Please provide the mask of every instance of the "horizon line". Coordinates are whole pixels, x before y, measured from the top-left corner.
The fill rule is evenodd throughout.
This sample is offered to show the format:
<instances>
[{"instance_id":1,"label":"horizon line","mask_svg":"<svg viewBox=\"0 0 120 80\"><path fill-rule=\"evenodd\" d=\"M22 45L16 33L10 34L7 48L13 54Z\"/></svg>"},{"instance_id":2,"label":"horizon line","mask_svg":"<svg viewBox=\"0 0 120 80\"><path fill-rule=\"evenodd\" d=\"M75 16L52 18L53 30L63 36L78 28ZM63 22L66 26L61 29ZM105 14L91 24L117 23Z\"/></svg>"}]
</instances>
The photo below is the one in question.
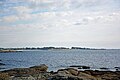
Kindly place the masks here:
<instances>
[{"instance_id":1,"label":"horizon line","mask_svg":"<svg viewBox=\"0 0 120 80\"><path fill-rule=\"evenodd\" d=\"M111 48L99 47L88 47L76 46L69 46L71 47L63 46L28 46L24 47L0 47L1 48L43 48L48 47L61 48L67 48L71 49L72 47L83 48L98 49L120 49L120 48Z\"/></svg>"}]
</instances>

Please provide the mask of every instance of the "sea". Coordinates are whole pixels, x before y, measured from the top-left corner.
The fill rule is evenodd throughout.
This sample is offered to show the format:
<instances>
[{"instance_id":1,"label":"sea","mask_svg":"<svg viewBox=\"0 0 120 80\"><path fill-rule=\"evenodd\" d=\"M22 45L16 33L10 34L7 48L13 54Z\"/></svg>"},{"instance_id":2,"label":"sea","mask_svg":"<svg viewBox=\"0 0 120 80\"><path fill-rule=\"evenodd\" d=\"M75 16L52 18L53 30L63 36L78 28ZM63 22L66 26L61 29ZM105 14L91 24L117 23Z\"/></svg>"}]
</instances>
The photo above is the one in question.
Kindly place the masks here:
<instances>
[{"instance_id":1,"label":"sea","mask_svg":"<svg viewBox=\"0 0 120 80\"><path fill-rule=\"evenodd\" d=\"M115 70L115 67L120 67L120 51L119 49L114 50L110 49L106 50L86 50L75 49L71 50L24 50L21 52L16 52L4 53L0 53L0 63L6 64L4 65L0 65L0 71L16 68L27 68L33 66L37 66L42 64L46 64L48 67L48 71L57 71L59 69L68 68L70 66L75 65L88 66L91 68L89 69L99 70L101 68L106 68L110 70Z\"/></svg>"}]
</instances>

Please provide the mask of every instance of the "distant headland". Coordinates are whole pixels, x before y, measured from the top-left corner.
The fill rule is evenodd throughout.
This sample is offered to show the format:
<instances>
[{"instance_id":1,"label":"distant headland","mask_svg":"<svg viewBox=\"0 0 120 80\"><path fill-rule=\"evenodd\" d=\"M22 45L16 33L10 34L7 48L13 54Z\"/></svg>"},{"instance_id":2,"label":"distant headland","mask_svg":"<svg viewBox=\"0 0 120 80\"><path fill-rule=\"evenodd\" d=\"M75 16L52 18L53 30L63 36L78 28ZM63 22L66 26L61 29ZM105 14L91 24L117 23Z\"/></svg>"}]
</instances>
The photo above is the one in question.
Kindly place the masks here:
<instances>
[{"instance_id":1,"label":"distant headland","mask_svg":"<svg viewBox=\"0 0 120 80\"><path fill-rule=\"evenodd\" d=\"M14 52L20 52L22 50L71 50L75 49L80 50L107 50L102 48L101 49L93 48L87 48L83 47L85 48L81 47L70 47L72 48L64 47L36 47L38 48L34 47L28 47L24 48L0 48L0 53L3 52L1 53Z\"/></svg>"}]
</instances>

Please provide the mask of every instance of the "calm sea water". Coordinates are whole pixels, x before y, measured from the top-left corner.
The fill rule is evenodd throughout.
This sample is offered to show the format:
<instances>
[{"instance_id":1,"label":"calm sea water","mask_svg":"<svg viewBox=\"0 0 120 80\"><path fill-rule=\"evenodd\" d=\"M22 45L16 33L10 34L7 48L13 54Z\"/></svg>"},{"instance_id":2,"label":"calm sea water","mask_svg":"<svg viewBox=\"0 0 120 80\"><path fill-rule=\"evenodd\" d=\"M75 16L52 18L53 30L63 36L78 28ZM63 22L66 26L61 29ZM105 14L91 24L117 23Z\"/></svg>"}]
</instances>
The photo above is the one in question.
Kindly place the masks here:
<instances>
[{"instance_id":1,"label":"calm sea water","mask_svg":"<svg viewBox=\"0 0 120 80\"><path fill-rule=\"evenodd\" d=\"M61 68L65 68L72 65L82 65L89 66L94 69L97 69L101 67L111 68L111 69L115 67L120 67L120 50L39 50L35 51L25 51L21 52L7 53L0 53L0 60L3 60L1 61L0 62L1 63L7 64L4 66L0 66L0 70L10 69L15 68L28 67L42 64L46 64L49 68L48 69L49 71L54 70L60 69ZM1 69L4 68L6 69Z\"/></svg>"}]
</instances>

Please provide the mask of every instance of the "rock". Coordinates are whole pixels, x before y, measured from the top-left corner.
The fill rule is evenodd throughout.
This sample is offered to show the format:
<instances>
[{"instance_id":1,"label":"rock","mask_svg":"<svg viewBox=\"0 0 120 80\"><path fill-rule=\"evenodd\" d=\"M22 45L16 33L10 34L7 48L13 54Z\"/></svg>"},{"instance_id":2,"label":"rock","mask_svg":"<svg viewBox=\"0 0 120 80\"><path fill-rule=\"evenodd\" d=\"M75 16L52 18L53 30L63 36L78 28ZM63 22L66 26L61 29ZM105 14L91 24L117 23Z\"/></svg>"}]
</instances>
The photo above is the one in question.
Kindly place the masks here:
<instances>
[{"instance_id":1,"label":"rock","mask_svg":"<svg viewBox=\"0 0 120 80\"><path fill-rule=\"evenodd\" d=\"M67 71L69 72L73 75L77 76L78 74L78 70L73 68L68 68Z\"/></svg>"},{"instance_id":2,"label":"rock","mask_svg":"<svg viewBox=\"0 0 120 80\"><path fill-rule=\"evenodd\" d=\"M66 74L77 76L78 72L78 70L73 68L68 68L66 69L61 69L56 72L58 72L62 71L63 72Z\"/></svg>"},{"instance_id":3,"label":"rock","mask_svg":"<svg viewBox=\"0 0 120 80\"><path fill-rule=\"evenodd\" d=\"M101 79L108 80L120 80L120 75L119 75L112 73L106 73L108 74L104 73L106 74L101 75Z\"/></svg>"},{"instance_id":4,"label":"rock","mask_svg":"<svg viewBox=\"0 0 120 80\"><path fill-rule=\"evenodd\" d=\"M90 67L88 66L82 66L77 69L90 69Z\"/></svg>"},{"instance_id":5,"label":"rock","mask_svg":"<svg viewBox=\"0 0 120 80\"><path fill-rule=\"evenodd\" d=\"M68 79L66 80L82 80L80 78L76 77L68 77Z\"/></svg>"},{"instance_id":6,"label":"rock","mask_svg":"<svg viewBox=\"0 0 120 80\"><path fill-rule=\"evenodd\" d=\"M52 77L46 80L81 80L83 79L79 79L78 77L71 77L73 76L67 77L61 77L56 76Z\"/></svg>"},{"instance_id":7,"label":"rock","mask_svg":"<svg viewBox=\"0 0 120 80\"><path fill-rule=\"evenodd\" d=\"M73 65L69 67L77 67L79 69L90 69L90 67L89 66L85 66L77 65Z\"/></svg>"},{"instance_id":8,"label":"rock","mask_svg":"<svg viewBox=\"0 0 120 80\"><path fill-rule=\"evenodd\" d=\"M88 66L83 66L77 65L73 65L69 67L75 67L79 69L90 69L90 67Z\"/></svg>"},{"instance_id":9,"label":"rock","mask_svg":"<svg viewBox=\"0 0 120 80\"><path fill-rule=\"evenodd\" d=\"M25 75L26 73L27 75L31 73L30 72L28 68L16 68L14 69L13 69L2 71L7 73L11 76L16 76L16 77Z\"/></svg>"},{"instance_id":10,"label":"rock","mask_svg":"<svg viewBox=\"0 0 120 80\"><path fill-rule=\"evenodd\" d=\"M71 76L71 73L66 70L58 70L56 74L53 76L65 77Z\"/></svg>"},{"instance_id":11,"label":"rock","mask_svg":"<svg viewBox=\"0 0 120 80\"><path fill-rule=\"evenodd\" d=\"M47 80L82 80L82 79L78 77L78 70L73 68L69 68L67 69L61 69L57 71L57 73Z\"/></svg>"},{"instance_id":12,"label":"rock","mask_svg":"<svg viewBox=\"0 0 120 80\"><path fill-rule=\"evenodd\" d=\"M120 69L120 67L115 67L113 68Z\"/></svg>"},{"instance_id":13,"label":"rock","mask_svg":"<svg viewBox=\"0 0 120 80\"><path fill-rule=\"evenodd\" d=\"M100 71L94 70L96 71L91 70L79 71L77 69L71 68L64 69L60 69L56 72L47 72L47 68L49 68L45 65L41 65L39 66L35 66L28 68L18 68L4 71L0 71L0 80L120 80L120 71Z\"/></svg>"},{"instance_id":14,"label":"rock","mask_svg":"<svg viewBox=\"0 0 120 80\"><path fill-rule=\"evenodd\" d=\"M101 75L105 72L101 71L97 71L89 70L84 70L86 71L82 71L90 75L95 76L97 75Z\"/></svg>"},{"instance_id":15,"label":"rock","mask_svg":"<svg viewBox=\"0 0 120 80\"><path fill-rule=\"evenodd\" d=\"M79 65L71 65L73 66L68 66L71 67L82 67Z\"/></svg>"},{"instance_id":16,"label":"rock","mask_svg":"<svg viewBox=\"0 0 120 80\"><path fill-rule=\"evenodd\" d=\"M48 67L45 65L41 65L39 66L35 66L28 68L17 68L3 71L3 72L7 72L9 75L14 76L24 76L26 74L30 75L35 74L37 74L42 72L46 72Z\"/></svg>"},{"instance_id":17,"label":"rock","mask_svg":"<svg viewBox=\"0 0 120 80\"><path fill-rule=\"evenodd\" d=\"M104 80L120 80L120 72L118 71L112 72L114 71L94 71L90 70L86 70L82 72L85 73L90 73L88 74L97 78L97 79Z\"/></svg>"},{"instance_id":18,"label":"rock","mask_svg":"<svg viewBox=\"0 0 120 80\"><path fill-rule=\"evenodd\" d=\"M54 76L52 76L47 80L79 80L78 76L77 78L78 71L77 70L72 68L67 68L69 69L61 69L57 71L58 72L52 75Z\"/></svg>"},{"instance_id":19,"label":"rock","mask_svg":"<svg viewBox=\"0 0 120 80\"><path fill-rule=\"evenodd\" d=\"M120 71L120 67L113 67L117 70L115 71Z\"/></svg>"},{"instance_id":20,"label":"rock","mask_svg":"<svg viewBox=\"0 0 120 80\"><path fill-rule=\"evenodd\" d=\"M0 50L0 53L9 53L16 52L20 52L22 51L12 50Z\"/></svg>"},{"instance_id":21,"label":"rock","mask_svg":"<svg viewBox=\"0 0 120 80\"><path fill-rule=\"evenodd\" d=\"M48 73L41 73L40 75L39 73L38 79L45 79L49 78L52 74Z\"/></svg>"},{"instance_id":22,"label":"rock","mask_svg":"<svg viewBox=\"0 0 120 80\"><path fill-rule=\"evenodd\" d=\"M50 71L51 74L54 74L54 71Z\"/></svg>"},{"instance_id":23,"label":"rock","mask_svg":"<svg viewBox=\"0 0 120 80\"><path fill-rule=\"evenodd\" d=\"M45 64L41 64L43 65L37 66L30 67L30 70L34 70L40 72L46 72L48 68Z\"/></svg>"},{"instance_id":24,"label":"rock","mask_svg":"<svg viewBox=\"0 0 120 80\"><path fill-rule=\"evenodd\" d=\"M10 76L9 77L8 73L0 73L0 80L9 80Z\"/></svg>"},{"instance_id":25,"label":"rock","mask_svg":"<svg viewBox=\"0 0 120 80\"><path fill-rule=\"evenodd\" d=\"M83 79L84 80L95 80L97 79L93 76L79 71L79 75L78 73L79 78Z\"/></svg>"},{"instance_id":26,"label":"rock","mask_svg":"<svg viewBox=\"0 0 120 80\"><path fill-rule=\"evenodd\" d=\"M102 69L108 70L110 68L101 67L103 68L99 68Z\"/></svg>"},{"instance_id":27,"label":"rock","mask_svg":"<svg viewBox=\"0 0 120 80\"><path fill-rule=\"evenodd\" d=\"M12 77L12 79L10 80L37 80L31 76L26 76L28 77Z\"/></svg>"}]
</instances>

